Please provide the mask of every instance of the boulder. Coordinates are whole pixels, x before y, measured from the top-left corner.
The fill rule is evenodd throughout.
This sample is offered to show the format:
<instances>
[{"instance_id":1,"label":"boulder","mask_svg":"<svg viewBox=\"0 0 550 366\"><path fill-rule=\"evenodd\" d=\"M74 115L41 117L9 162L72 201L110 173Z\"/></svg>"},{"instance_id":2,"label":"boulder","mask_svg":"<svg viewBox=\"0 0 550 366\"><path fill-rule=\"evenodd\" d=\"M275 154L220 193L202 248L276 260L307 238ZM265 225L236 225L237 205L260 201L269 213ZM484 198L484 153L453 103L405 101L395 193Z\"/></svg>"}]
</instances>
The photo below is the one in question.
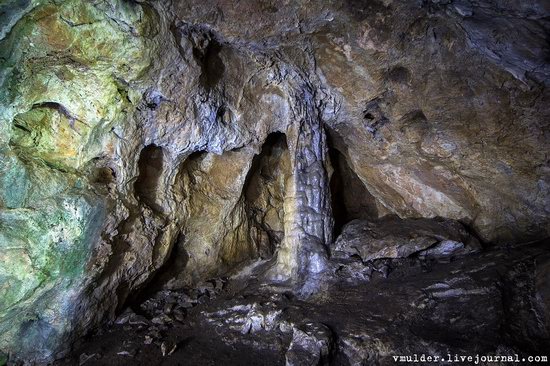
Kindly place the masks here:
<instances>
[{"instance_id":1,"label":"boulder","mask_svg":"<svg viewBox=\"0 0 550 366\"><path fill-rule=\"evenodd\" d=\"M472 253L481 249L479 241L467 231L463 225L456 221L444 219L401 219L393 217L388 217L375 221L355 220L347 224L331 249L332 256L336 258L346 258L357 256L364 262L385 258L405 258L415 254L420 256L438 258L448 257Z\"/></svg>"}]
</instances>

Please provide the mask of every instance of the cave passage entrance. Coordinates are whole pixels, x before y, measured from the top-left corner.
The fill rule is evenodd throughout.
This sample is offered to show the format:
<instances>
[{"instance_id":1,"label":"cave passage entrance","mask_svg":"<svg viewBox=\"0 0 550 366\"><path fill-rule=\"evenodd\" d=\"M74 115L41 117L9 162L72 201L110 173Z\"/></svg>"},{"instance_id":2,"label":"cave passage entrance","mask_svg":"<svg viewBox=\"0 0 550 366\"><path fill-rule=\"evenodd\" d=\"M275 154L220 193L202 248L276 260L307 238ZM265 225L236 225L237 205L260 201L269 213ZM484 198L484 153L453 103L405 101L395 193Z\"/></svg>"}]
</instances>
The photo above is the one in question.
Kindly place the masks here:
<instances>
[{"instance_id":1,"label":"cave passage entrance","mask_svg":"<svg viewBox=\"0 0 550 366\"><path fill-rule=\"evenodd\" d=\"M329 155L331 164L334 170L330 180L331 201L334 220L334 238L341 234L344 225L355 219L376 219L379 215L375 199L358 176L351 167L345 155L332 145L329 137Z\"/></svg>"}]
</instances>

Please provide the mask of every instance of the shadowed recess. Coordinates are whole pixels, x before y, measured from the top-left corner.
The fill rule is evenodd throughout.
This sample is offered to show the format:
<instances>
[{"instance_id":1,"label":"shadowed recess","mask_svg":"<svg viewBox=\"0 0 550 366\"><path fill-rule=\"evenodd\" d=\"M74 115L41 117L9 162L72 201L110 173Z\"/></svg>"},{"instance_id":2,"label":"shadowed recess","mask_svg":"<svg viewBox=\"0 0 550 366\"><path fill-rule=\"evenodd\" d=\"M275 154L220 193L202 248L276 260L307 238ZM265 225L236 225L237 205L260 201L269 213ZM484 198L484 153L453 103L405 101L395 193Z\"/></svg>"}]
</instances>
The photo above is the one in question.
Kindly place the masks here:
<instances>
[{"instance_id":1,"label":"shadowed recess","mask_svg":"<svg viewBox=\"0 0 550 366\"><path fill-rule=\"evenodd\" d=\"M138 165L139 175L134 185L136 196L139 200L154 210L163 210L156 202L160 176L163 170L163 148L153 145L149 145L142 150L138 161Z\"/></svg>"}]
</instances>

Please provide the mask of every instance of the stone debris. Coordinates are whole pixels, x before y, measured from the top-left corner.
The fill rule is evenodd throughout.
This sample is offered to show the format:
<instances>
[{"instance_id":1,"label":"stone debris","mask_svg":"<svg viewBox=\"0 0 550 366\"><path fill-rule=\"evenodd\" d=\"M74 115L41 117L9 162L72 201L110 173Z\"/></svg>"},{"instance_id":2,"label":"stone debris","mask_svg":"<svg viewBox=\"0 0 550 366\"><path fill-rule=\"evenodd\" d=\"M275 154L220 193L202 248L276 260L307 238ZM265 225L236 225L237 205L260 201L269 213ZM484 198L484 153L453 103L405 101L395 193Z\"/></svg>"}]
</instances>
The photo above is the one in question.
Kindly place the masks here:
<instances>
[{"instance_id":1,"label":"stone debris","mask_svg":"<svg viewBox=\"0 0 550 366\"><path fill-rule=\"evenodd\" d=\"M179 308L177 309L176 309L172 312L174 319L180 322L183 322L185 318L186 314L185 308Z\"/></svg>"},{"instance_id":2,"label":"stone debris","mask_svg":"<svg viewBox=\"0 0 550 366\"><path fill-rule=\"evenodd\" d=\"M211 282L206 282L199 284L196 288L199 292L201 294L205 294L210 295L208 294L214 293L215 287L215 285Z\"/></svg>"},{"instance_id":3,"label":"stone debris","mask_svg":"<svg viewBox=\"0 0 550 366\"><path fill-rule=\"evenodd\" d=\"M129 322L130 318L135 316L136 314L129 308L128 308L125 310L116 318L115 323L115 324L122 325L126 324Z\"/></svg>"},{"instance_id":4,"label":"stone debris","mask_svg":"<svg viewBox=\"0 0 550 366\"><path fill-rule=\"evenodd\" d=\"M495 352L499 349L518 354L529 348L544 350L550 345L550 334L547 327L550 311L546 304L550 255L547 244L542 243L535 246L527 246L508 250L494 249L470 256L461 256L450 262L433 261L430 271L424 272L419 258L376 259L365 264L358 258L332 260L337 276L330 276L321 297L302 299L282 287L277 292L272 285L266 284L248 288L239 295L224 300L225 292L204 304L196 303L182 322L159 324L152 322L137 333L125 330L118 333L116 343L105 345L102 361L120 357L138 363L147 359L146 353L170 363L187 362L191 365L225 362L229 365L251 364L300 366L304 365L386 365L390 354L404 354L418 346L434 354L449 352ZM178 299L188 300L194 291L187 289L178 291L162 291L146 301L148 309L162 317L166 298L174 305L173 316L178 308ZM353 274L352 268L365 272L365 277L345 278L347 272ZM383 276L386 267L391 267L391 275ZM95 342L100 341L111 332L104 332ZM97 353L97 349L92 349L85 354Z\"/></svg>"},{"instance_id":5,"label":"stone debris","mask_svg":"<svg viewBox=\"0 0 550 366\"><path fill-rule=\"evenodd\" d=\"M177 348L177 344L168 342L162 342L160 346L162 356L164 357L169 356L175 352Z\"/></svg>"},{"instance_id":6,"label":"stone debris","mask_svg":"<svg viewBox=\"0 0 550 366\"><path fill-rule=\"evenodd\" d=\"M148 337L154 340L157 340L162 338L162 335L158 327L150 327L148 330Z\"/></svg>"},{"instance_id":7,"label":"stone debris","mask_svg":"<svg viewBox=\"0 0 550 366\"><path fill-rule=\"evenodd\" d=\"M304 366L317 365L322 366L329 365L330 357L333 351L334 343L333 334L329 328L322 324L307 323L301 326L293 328L293 334L291 343L285 356L286 366Z\"/></svg>"},{"instance_id":8,"label":"stone debris","mask_svg":"<svg viewBox=\"0 0 550 366\"><path fill-rule=\"evenodd\" d=\"M159 325L169 324L175 320L182 322L185 318L187 311L198 305L207 303L216 297L223 289L227 279L217 278L200 284L195 288L190 288L178 290L163 290L158 292L151 298L146 300L140 305L140 309L150 317L150 321L137 315L128 309L117 318L117 324L131 323L132 320L139 319L145 320L144 325L146 325L150 322Z\"/></svg>"},{"instance_id":9,"label":"stone debris","mask_svg":"<svg viewBox=\"0 0 550 366\"><path fill-rule=\"evenodd\" d=\"M131 351L125 351L127 350L123 351L117 352L117 355L122 356L130 357L134 357L136 355L136 351L135 350Z\"/></svg>"},{"instance_id":10,"label":"stone debris","mask_svg":"<svg viewBox=\"0 0 550 366\"><path fill-rule=\"evenodd\" d=\"M174 307L174 303L166 303L163 308L163 313L167 315L171 314Z\"/></svg>"},{"instance_id":11,"label":"stone debris","mask_svg":"<svg viewBox=\"0 0 550 366\"><path fill-rule=\"evenodd\" d=\"M146 326L150 324L149 320L143 316L135 313L129 308L125 309L116 319L114 323L118 325L123 325L130 329L134 326Z\"/></svg>"},{"instance_id":12,"label":"stone debris","mask_svg":"<svg viewBox=\"0 0 550 366\"><path fill-rule=\"evenodd\" d=\"M133 325L145 325L145 326L149 325L149 320L143 316L134 314L128 319L128 324Z\"/></svg>"},{"instance_id":13,"label":"stone debris","mask_svg":"<svg viewBox=\"0 0 550 366\"><path fill-rule=\"evenodd\" d=\"M152 317L151 321L153 324L164 325L172 322L174 320L168 316L164 314L161 315L153 318Z\"/></svg>"},{"instance_id":14,"label":"stone debris","mask_svg":"<svg viewBox=\"0 0 550 366\"><path fill-rule=\"evenodd\" d=\"M99 357L99 355L95 353L91 354L82 353L79 358L79 366L85 365L87 362ZM1 360L0 363L1 364L2 364Z\"/></svg>"},{"instance_id":15,"label":"stone debris","mask_svg":"<svg viewBox=\"0 0 550 366\"><path fill-rule=\"evenodd\" d=\"M278 322L283 311L277 308L273 302L261 304L256 303L245 305L238 305L211 313L205 312L202 313L207 321L221 327L226 327L241 332L242 334L255 333L264 330L269 331L278 326Z\"/></svg>"}]
</instances>

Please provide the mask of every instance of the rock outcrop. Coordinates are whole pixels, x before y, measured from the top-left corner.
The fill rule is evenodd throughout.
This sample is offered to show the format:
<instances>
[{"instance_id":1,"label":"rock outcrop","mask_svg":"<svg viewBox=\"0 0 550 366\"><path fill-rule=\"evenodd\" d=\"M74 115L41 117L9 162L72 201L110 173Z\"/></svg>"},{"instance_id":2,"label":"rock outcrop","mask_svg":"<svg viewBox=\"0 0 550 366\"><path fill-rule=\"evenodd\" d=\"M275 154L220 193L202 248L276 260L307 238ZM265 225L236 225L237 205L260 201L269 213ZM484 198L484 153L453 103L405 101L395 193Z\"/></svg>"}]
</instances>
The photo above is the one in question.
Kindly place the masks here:
<instances>
[{"instance_id":1,"label":"rock outcrop","mask_svg":"<svg viewBox=\"0 0 550 366\"><path fill-rule=\"evenodd\" d=\"M536 0L515 4L490 1L332 1L308 0L293 2L255 1L67 1L7 0L0 4L0 338L0 351L13 358L44 362L64 354L74 338L121 311L128 298L147 285L161 280L172 288L193 285L255 259L266 260L266 278L305 297L319 292L319 282L332 267L328 253L344 222L335 222L332 212L347 212L347 219L376 219L390 213L403 219L443 217L463 222L485 242L500 244L542 238L549 236L549 123L548 6ZM344 207L331 199L330 187L339 184L342 191L354 187L362 196L353 203L353 192L341 198Z\"/></svg>"},{"instance_id":2,"label":"rock outcrop","mask_svg":"<svg viewBox=\"0 0 550 366\"><path fill-rule=\"evenodd\" d=\"M345 226L342 233L335 242L332 252L334 258L349 258L357 255L363 262L379 259L394 258L406 258L412 255L436 257L448 257L466 254L481 250L481 246L475 237L472 237L460 223L454 221L441 219L412 219L404 220L388 217L378 221L366 221L354 220Z\"/></svg>"}]
</instances>

